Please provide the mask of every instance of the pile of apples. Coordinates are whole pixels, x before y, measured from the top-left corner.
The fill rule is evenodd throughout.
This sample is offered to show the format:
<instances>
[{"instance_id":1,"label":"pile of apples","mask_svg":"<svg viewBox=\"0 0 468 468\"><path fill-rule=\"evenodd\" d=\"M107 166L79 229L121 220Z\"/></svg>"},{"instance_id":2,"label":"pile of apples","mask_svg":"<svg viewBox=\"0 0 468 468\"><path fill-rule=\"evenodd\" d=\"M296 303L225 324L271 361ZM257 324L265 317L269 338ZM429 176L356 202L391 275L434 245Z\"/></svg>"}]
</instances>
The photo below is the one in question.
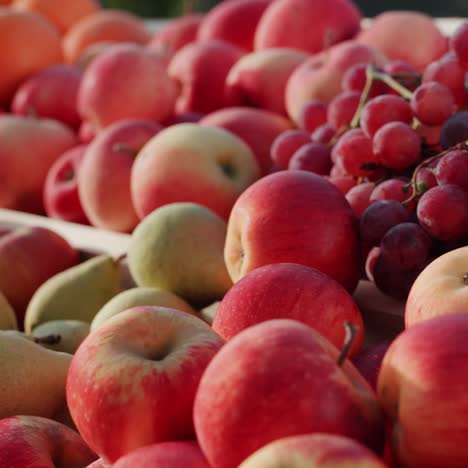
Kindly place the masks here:
<instances>
[{"instance_id":1,"label":"pile of apples","mask_svg":"<svg viewBox=\"0 0 468 468\"><path fill-rule=\"evenodd\" d=\"M23 468L40 466L89 467L261 468L338 466L387 467L467 467L465 410L468 387L462 368L467 353L468 217L468 120L465 78L468 68L468 25L462 24L448 39L427 15L414 12L385 12L362 29L361 13L350 0L225 0L206 14L186 14L151 34L142 20L118 10L103 10L92 0L15 0L0 8L0 37L8 38L10 63L0 53L0 206L130 234L129 252L119 259L101 252L88 258L49 228L4 228L0 239L0 468ZM370 345L354 292L361 279L371 279L384 292L406 302L405 330L396 338Z\"/></svg>"}]
</instances>

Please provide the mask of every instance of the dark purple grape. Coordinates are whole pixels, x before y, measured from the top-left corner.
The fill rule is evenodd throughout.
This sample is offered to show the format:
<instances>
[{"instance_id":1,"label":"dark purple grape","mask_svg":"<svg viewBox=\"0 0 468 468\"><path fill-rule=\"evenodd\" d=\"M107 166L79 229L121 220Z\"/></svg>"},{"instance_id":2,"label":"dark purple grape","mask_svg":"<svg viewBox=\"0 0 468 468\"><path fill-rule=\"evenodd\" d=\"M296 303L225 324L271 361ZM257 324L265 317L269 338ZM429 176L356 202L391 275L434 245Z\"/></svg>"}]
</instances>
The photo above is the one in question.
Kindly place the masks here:
<instances>
[{"instance_id":1,"label":"dark purple grape","mask_svg":"<svg viewBox=\"0 0 468 468\"><path fill-rule=\"evenodd\" d=\"M452 147L457 144L468 140L468 111L462 111L454 114L442 125L440 133L440 143L443 149L447 149Z\"/></svg>"}]
</instances>

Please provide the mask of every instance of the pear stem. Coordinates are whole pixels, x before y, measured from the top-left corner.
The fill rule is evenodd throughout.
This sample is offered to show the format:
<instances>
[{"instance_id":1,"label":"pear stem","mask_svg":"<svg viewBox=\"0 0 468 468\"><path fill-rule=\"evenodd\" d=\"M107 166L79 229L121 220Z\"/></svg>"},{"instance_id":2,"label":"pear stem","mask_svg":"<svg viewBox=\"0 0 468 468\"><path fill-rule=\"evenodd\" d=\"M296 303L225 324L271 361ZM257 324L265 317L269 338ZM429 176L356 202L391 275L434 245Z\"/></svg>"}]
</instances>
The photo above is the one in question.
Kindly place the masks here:
<instances>
[{"instance_id":1,"label":"pear stem","mask_svg":"<svg viewBox=\"0 0 468 468\"><path fill-rule=\"evenodd\" d=\"M340 368L347 358L354 342L359 329L357 325L349 321L345 321L344 325L346 333L343 346L337 360L337 363Z\"/></svg>"},{"instance_id":2,"label":"pear stem","mask_svg":"<svg viewBox=\"0 0 468 468\"><path fill-rule=\"evenodd\" d=\"M61 335L57 334L52 334L43 336L39 337L34 337L34 342L41 345L53 345L58 344L61 340Z\"/></svg>"}]
</instances>

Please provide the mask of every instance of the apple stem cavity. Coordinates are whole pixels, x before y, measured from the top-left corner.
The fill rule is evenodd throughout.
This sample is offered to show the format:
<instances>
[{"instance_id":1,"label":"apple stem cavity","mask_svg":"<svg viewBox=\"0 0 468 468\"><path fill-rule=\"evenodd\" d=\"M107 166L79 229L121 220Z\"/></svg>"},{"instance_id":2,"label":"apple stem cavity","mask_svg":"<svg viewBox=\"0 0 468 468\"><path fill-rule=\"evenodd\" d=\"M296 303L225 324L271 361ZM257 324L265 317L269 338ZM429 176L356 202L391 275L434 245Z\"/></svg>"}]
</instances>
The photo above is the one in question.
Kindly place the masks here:
<instances>
[{"instance_id":1,"label":"apple stem cavity","mask_svg":"<svg viewBox=\"0 0 468 468\"><path fill-rule=\"evenodd\" d=\"M128 145L124 143L116 143L112 146L112 150L115 152L124 152L131 156L133 158L137 157L138 151Z\"/></svg>"},{"instance_id":2,"label":"apple stem cavity","mask_svg":"<svg viewBox=\"0 0 468 468\"><path fill-rule=\"evenodd\" d=\"M347 358L359 330L358 326L352 322L346 321L344 324L345 330L346 332L344 341L343 346L337 360L337 365L341 367Z\"/></svg>"},{"instance_id":3,"label":"apple stem cavity","mask_svg":"<svg viewBox=\"0 0 468 468\"><path fill-rule=\"evenodd\" d=\"M44 345L55 345L61 342L61 335L57 334L51 334L43 336L39 337L35 337L33 341L37 344Z\"/></svg>"},{"instance_id":4,"label":"apple stem cavity","mask_svg":"<svg viewBox=\"0 0 468 468\"><path fill-rule=\"evenodd\" d=\"M468 272L465 272L463 276L463 281L465 285L468 285Z\"/></svg>"}]
</instances>

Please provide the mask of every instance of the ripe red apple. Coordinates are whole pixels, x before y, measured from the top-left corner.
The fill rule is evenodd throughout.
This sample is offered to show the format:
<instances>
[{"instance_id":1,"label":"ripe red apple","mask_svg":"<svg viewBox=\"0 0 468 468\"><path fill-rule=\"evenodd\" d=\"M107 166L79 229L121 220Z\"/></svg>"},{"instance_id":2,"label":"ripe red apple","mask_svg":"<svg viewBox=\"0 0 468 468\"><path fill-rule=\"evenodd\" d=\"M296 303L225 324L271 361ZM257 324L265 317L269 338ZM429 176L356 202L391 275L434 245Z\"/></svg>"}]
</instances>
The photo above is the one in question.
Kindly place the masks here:
<instances>
[{"instance_id":1,"label":"ripe red apple","mask_svg":"<svg viewBox=\"0 0 468 468\"><path fill-rule=\"evenodd\" d=\"M200 125L223 128L233 133L245 141L252 150L261 169L262 175L269 173L272 168L273 162L270 156L270 149L275 138L285 131L290 130L292 126L291 122L283 116L276 113L264 110L245 107L228 107L209 114L202 118L199 122Z\"/></svg>"},{"instance_id":2,"label":"ripe red apple","mask_svg":"<svg viewBox=\"0 0 468 468\"><path fill-rule=\"evenodd\" d=\"M313 328L338 348L343 345L346 333L344 322L353 322L359 329L349 354L355 355L361 348L364 335L364 326L359 309L348 292L338 283L330 277L313 268L291 263L278 263L257 268L243 276L225 295L218 306L212 326L215 331L227 341L249 326L271 319L286 318L297 320Z\"/></svg>"},{"instance_id":3,"label":"ripe red apple","mask_svg":"<svg viewBox=\"0 0 468 468\"><path fill-rule=\"evenodd\" d=\"M230 43L218 40L189 43L178 51L171 60L168 69L169 76L176 81L180 89L180 93L176 100L175 109L176 113L197 112L204 114L226 107L237 105L238 103L233 96L228 96L225 92L225 81L230 69L243 56L243 51Z\"/></svg>"},{"instance_id":4,"label":"ripe red apple","mask_svg":"<svg viewBox=\"0 0 468 468\"><path fill-rule=\"evenodd\" d=\"M82 75L81 71L77 67L69 65L55 65L47 68L33 75L22 83L17 89L13 98L11 105L11 109L13 113L26 116L30 115L58 120L74 129L78 128L81 122L77 107L77 97Z\"/></svg>"},{"instance_id":5,"label":"ripe red apple","mask_svg":"<svg viewBox=\"0 0 468 468\"><path fill-rule=\"evenodd\" d=\"M260 169L250 148L238 137L224 129L207 127L196 124L187 123L171 126L161 131L146 144L139 153L132 168L131 179L131 194L138 217L143 218L157 208L166 204L180 201L196 203L208 207L224 219L228 218L233 204L242 191L259 177Z\"/></svg>"},{"instance_id":6,"label":"ripe red apple","mask_svg":"<svg viewBox=\"0 0 468 468\"><path fill-rule=\"evenodd\" d=\"M194 419L197 439L208 460L214 468L234 468L266 443L289 436L320 432L347 436L361 442L375 450L381 450L383 442L383 418L374 393L348 359L340 367L337 363L340 352L316 331L296 320L278 319L260 323L242 331L223 346L209 364L201 379L194 403Z\"/></svg>"},{"instance_id":7,"label":"ripe red apple","mask_svg":"<svg viewBox=\"0 0 468 468\"><path fill-rule=\"evenodd\" d=\"M137 448L159 442L174 440L191 440L194 436L192 416L193 402L200 378L206 366L222 345L224 341L202 320L189 314L172 309L148 306L132 308L117 315L89 334L73 357L68 375L66 390L68 407L73 420L84 439L97 454L112 462Z\"/></svg>"},{"instance_id":8,"label":"ripe red apple","mask_svg":"<svg viewBox=\"0 0 468 468\"><path fill-rule=\"evenodd\" d=\"M264 177L253 184L242 193L234 205L228 223L228 229L224 254L228 270L234 283L251 270L264 265L283 262L297 263L316 268L336 280L350 292L354 291L360 276L360 251L356 219L349 204L339 190L321 176L305 171L282 171Z\"/></svg>"},{"instance_id":9,"label":"ripe red apple","mask_svg":"<svg viewBox=\"0 0 468 468\"><path fill-rule=\"evenodd\" d=\"M120 44L110 46L102 52L89 64L84 72L78 95L78 109L83 120L88 120L98 129L103 128L116 121L129 118L151 120L159 122L172 114L178 91L176 82L167 75L165 59L141 46L133 44Z\"/></svg>"},{"instance_id":10,"label":"ripe red apple","mask_svg":"<svg viewBox=\"0 0 468 468\"><path fill-rule=\"evenodd\" d=\"M464 442L468 434L466 415L468 411L468 387L466 374L463 370L468 357L468 313L438 316L414 325L400 334L393 342L385 355L378 378L377 388L379 400L387 415L392 420L392 448L399 467L462 467L468 465L468 447Z\"/></svg>"},{"instance_id":11,"label":"ripe red apple","mask_svg":"<svg viewBox=\"0 0 468 468\"><path fill-rule=\"evenodd\" d=\"M97 227L114 231L131 232L138 223L139 219L135 211L131 197L130 188L130 179L132 167L137 154L144 145L163 128L157 123L145 120L127 119L112 124L100 132L90 144L84 156L78 176L78 184L79 196L85 213L92 224Z\"/></svg>"},{"instance_id":12,"label":"ripe red apple","mask_svg":"<svg viewBox=\"0 0 468 468\"><path fill-rule=\"evenodd\" d=\"M68 150L63 153L53 164L49 170L43 188L44 205L47 216L71 222L85 224L90 224L84 212L78 194L77 176L85 152L88 145L82 144Z\"/></svg>"},{"instance_id":13,"label":"ripe red apple","mask_svg":"<svg viewBox=\"0 0 468 468\"><path fill-rule=\"evenodd\" d=\"M251 51L254 47L254 42L255 32L259 21L272 0L224 0L209 11L203 20L198 31L197 39L201 41L217 39L228 42L246 51Z\"/></svg>"},{"instance_id":14,"label":"ripe red apple","mask_svg":"<svg viewBox=\"0 0 468 468\"><path fill-rule=\"evenodd\" d=\"M211 468L196 442L190 441L170 441L146 446L135 450L122 457L113 464L113 468L132 468L150 466L161 468Z\"/></svg>"},{"instance_id":15,"label":"ripe red apple","mask_svg":"<svg viewBox=\"0 0 468 468\"><path fill-rule=\"evenodd\" d=\"M68 427L56 421L36 416L14 416L0 420L0 467L46 467L61 466L69 468L81 468L95 460L96 456L77 433Z\"/></svg>"},{"instance_id":16,"label":"ripe red apple","mask_svg":"<svg viewBox=\"0 0 468 468\"><path fill-rule=\"evenodd\" d=\"M67 150L75 146L77 142L74 133L65 125L53 120L19 116L8 114L0 117L0 208L6 208L43 214L44 210L43 201L43 186L48 172L53 163Z\"/></svg>"},{"instance_id":17,"label":"ripe red apple","mask_svg":"<svg viewBox=\"0 0 468 468\"><path fill-rule=\"evenodd\" d=\"M418 276L412 285L405 305L405 328L411 327L418 322L440 315L460 312L465 314L468 310L468 245L448 252L433 260Z\"/></svg>"},{"instance_id":18,"label":"ripe red apple","mask_svg":"<svg viewBox=\"0 0 468 468\"><path fill-rule=\"evenodd\" d=\"M242 462L239 468L282 468L286 467L295 468L305 467L310 468L332 467L339 468L359 467L364 468L387 468L386 464L374 453L366 447L349 438L337 435L316 433L288 437L271 442L257 451L246 460Z\"/></svg>"},{"instance_id":19,"label":"ripe red apple","mask_svg":"<svg viewBox=\"0 0 468 468\"><path fill-rule=\"evenodd\" d=\"M25 311L30 299L41 284L54 275L77 264L79 260L78 252L61 236L48 228L38 227L18 227L0 237L0 289L16 312L18 323L22 325Z\"/></svg>"},{"instance_id":20,"label":"ripe red apple","mask_svg":"<svg viewBox=\"0 0 468 468\"><path fill-rule=\"evenodd\" d=\"M256 30L255 39L255 49L265 49L275 47L287 47L306 51L313 54L326 49L331 45L352 38L360 29L361 13L351 0L330 0L325 2L321 0L276 0L269 6L260 20Z\"/></svg>"}]
</instances>

